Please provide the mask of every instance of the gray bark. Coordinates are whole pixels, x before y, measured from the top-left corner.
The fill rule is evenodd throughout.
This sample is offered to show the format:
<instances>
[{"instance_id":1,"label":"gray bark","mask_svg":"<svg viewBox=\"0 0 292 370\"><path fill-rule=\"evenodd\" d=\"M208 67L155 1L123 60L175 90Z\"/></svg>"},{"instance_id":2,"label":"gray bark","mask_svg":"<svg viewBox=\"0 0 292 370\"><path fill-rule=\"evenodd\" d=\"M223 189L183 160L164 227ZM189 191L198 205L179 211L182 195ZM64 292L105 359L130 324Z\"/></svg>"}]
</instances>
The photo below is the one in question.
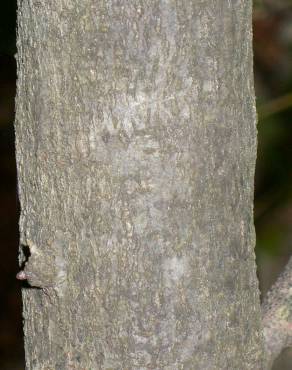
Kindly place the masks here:
<instances>
[{"instance_id":1,"label":"gray bark","mask_svg":"<svg viewBox=\"0 0 292 370\"><path fill-rule=\"evenodd\" d=\"M18 90L16 104L16 138L19 191L21 206L20 231L21 245L20 262L24 261L23 246L29 246L31 255L20 278L27 278L33 289L23 289L26 364L28 369L237 369L263 369L263 344L254 253L253 200L253 182L256 152L256 124L252 67L251 24L251 1L171 0L124 1L112 0L54 0L48 1L18 0Z\"/></svg>"},{"instance_id":2,"label":"gray bark","mask_svg":"<svg viewBox=\"0 0 292 370\"><path fill-rule=\"evenodd\" d=\"M291 256L284 270L268 293L263 302L262 308L263 322L263 330L265 341L267 365L269 369L271 368L275 359L277 358L284 348L292 347L292 258Z\"/></svg>"}]
</instances>

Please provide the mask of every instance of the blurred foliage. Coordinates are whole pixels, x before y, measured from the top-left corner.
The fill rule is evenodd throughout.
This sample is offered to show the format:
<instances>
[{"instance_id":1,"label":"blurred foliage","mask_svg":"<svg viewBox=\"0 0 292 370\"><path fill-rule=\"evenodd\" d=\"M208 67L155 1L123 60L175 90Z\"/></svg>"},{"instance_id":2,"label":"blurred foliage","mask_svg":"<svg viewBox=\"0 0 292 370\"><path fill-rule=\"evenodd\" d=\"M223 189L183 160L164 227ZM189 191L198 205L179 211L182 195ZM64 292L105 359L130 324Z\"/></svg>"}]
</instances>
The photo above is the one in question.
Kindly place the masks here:
<instances>
[{"instance_id":1,"label":"blurred foliage","mask_svg":"<svg viewBox=\"0 0 292 370\"><path fill-rule=\"evenodd\" d=\"M292 0L260 0L254 2L254 63L258 118L258 152L255 183L255 221L257 240L256 249L261 292L263 296L270 286L276 279L292 252L292 122ZM279 358L274 365L273 370L292 370L292 351L287 350Z\"/></svg>"},{"instance_id":2,"label":"blurred foliage","mask_svg":"<svg viewBox=\"0 0 292 370\"><path fill-rule=\"evenodd\" d=\"M292 70L291 66L292 56L292 1L265 1L255 1L254 18L254 61L258 114L258 156L256 174L255 209L255 220L257 235L257 251L259 255L263 252L270 255L288 257L291 252L292 233L291 229L292 217Z\"/></svg>"}]
</instances>

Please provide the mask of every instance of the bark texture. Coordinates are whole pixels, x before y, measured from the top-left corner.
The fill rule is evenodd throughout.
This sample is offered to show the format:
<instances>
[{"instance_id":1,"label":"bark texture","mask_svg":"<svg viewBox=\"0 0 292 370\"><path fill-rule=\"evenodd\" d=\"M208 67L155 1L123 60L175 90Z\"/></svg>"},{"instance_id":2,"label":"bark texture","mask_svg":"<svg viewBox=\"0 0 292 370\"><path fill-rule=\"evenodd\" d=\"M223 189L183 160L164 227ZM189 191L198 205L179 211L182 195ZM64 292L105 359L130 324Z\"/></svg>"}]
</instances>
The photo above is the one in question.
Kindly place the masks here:
<instances>
[{"instance_id":1,"label":"bark texture","mask_svg":"<svg viewBox=\"0 0 292 370\"><path fill-rule=\"evenodd\" d=\"M264 335L268 368L271 368L275 359L279 356L283 349L288 347L292 347L292 256L290 258L285 269L266 296L262 306L263 315Z\"/></svg>"},{"instance_id":2,"label":"bark texture","mask_svg":"<svg viewBox=\"0 0 292 370\"><path fill-rule=\"evenodd\" d=\"M21 209L20 225L21 245L20 262L24 261L24 246L30 247L30 256L21 277L27 277L32 289L23 289L25 347L27 369L170 369L256 369L263 369L263 342L261 332L259 297L254 258L253 185L256 150L256 123L252 69L251 0L137 0L129 1L107 0L54 0L48 1L18 0L18 82L16 128L17 163Z\"/></svg>"}]
</instances>

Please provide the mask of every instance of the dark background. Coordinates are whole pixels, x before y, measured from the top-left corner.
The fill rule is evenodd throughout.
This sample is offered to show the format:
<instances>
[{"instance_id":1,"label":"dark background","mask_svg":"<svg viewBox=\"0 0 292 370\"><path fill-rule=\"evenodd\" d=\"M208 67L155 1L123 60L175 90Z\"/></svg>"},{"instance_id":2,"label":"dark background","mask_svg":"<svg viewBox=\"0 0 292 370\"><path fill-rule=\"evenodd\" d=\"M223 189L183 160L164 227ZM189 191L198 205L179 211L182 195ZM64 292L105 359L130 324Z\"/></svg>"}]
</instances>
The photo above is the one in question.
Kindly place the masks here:
<instances>
[{"instance_id":1,"label":"dark background","mask_svg":"<svg viewBox=\"0 0 292 370\"><path fill-rule=\"evenodd\" d=\"M256 250L261 291L263 295L276 278L291 254L292 236L292 0L263 0L254 2L254 56L255 78L258 113L258 156L256 172L255 211L255 222L257 234L257 243ZM0 288L0 370L24 370L20 284L14 277L18 271L18 223L19 208L17 197L13 119L14 121L14 103L16 76L16 68L14 56L16 52L15 40L16 0L2 0L0 8L0 180L0 250L2 254L0 260L1 283ZM292 370L291 353L289 358L289 351L285 351L274 367L274 370Z\"/></svg>"}]
</instances>

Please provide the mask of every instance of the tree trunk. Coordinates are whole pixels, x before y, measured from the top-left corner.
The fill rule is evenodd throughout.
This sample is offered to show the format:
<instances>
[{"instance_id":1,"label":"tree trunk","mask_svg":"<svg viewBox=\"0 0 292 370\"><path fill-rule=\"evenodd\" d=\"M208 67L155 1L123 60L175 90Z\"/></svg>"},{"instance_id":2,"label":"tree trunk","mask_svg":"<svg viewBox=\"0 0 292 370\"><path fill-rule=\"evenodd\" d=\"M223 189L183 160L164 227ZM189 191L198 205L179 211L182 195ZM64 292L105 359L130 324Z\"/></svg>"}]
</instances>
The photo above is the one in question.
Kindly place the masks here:
<instances>
[{"instance_id":1,"label":"tree trunk","mask_svg":"<svg viewBox=\"0 0 292 370\"><path fill-rule=\"evenodd\" d=\"M16 139L20 205L20 262L24 263L27 246L31 254L19 278L27 279L32 288L23 288L25 349L27 369L116 369L202 369L264 369L259 297L254 254L253 187L256 150L256 123L252 67L251 22L251 1L170 0L124 1L113 0L51 1L18 0L18 84L16 122Z\"/></svg>"}]
</instances>

